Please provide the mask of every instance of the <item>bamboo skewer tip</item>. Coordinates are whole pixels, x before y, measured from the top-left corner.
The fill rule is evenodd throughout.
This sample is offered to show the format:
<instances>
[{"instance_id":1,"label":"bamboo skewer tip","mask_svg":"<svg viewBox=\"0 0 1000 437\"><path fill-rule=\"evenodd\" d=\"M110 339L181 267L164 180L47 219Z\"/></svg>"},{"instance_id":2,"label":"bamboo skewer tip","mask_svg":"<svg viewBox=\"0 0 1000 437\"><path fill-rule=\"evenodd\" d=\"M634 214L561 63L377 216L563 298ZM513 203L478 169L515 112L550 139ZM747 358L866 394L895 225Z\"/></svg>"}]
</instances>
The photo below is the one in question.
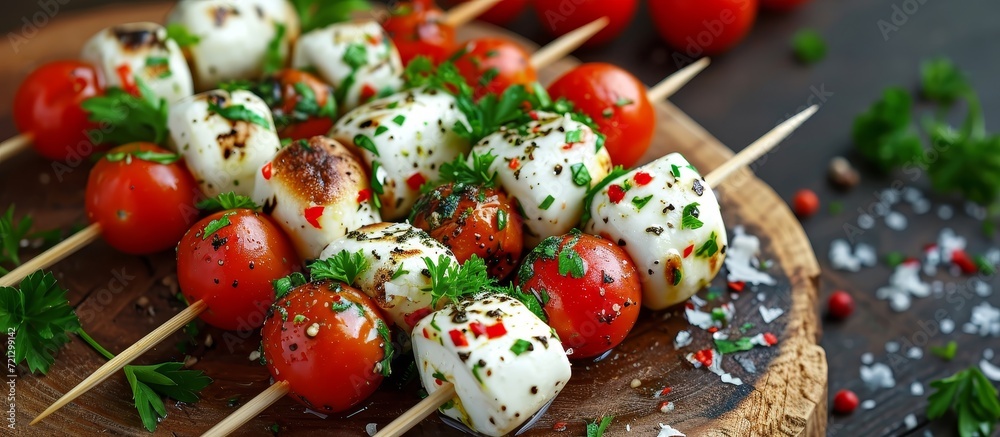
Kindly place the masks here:
<instances>
[{"instance_id":1,"label":"bamboo skewer tip","mask_svg":"<svg viewBox=\"0 0 1000 437\"><path fill-rule=\"evenodd\" d=\"M255 417L290 392L290 387L288 381L277 381L258 395L249 401L232 414L228 416L203 434L202 437L221 437L226 436L237 429L244 424Z\"/></svg>"},{"instance_id":2,"label":"bamboo skewer tip","mask_svg":"<svg viewBox=\"0 0 1000 437\"><path fill-rule=\"evenodd\" d=\"M648 100L652 102L666 100L694 78L698 74L706 68L710 63L709 57L704 57L696 61L675 72L652 87L647 93Z\"/></svg>"},{"instance_id":3,"label":"bamboo skewer tip","mask_svg":"<svg viewBox=\"0 0 1000 437\"><path fill-rule=\"evenodd\" d=\"M26 134L20 134L10 138L0 143L0 162L6 161L16 155L28 148L33 142L32 134L28 133Z\"/></svg>"},{"instance_id":4,"label":"bamboo skewer tip","mask_svg":"<svg viewBox=\"0 0 1000 437\"><path fill-rule=\"evenodd\" d=\"M534 53L531 58L531 64L533 68L540 69L548 66L558 60L567 56L608 25L610 21L608 17L602 17L563 35L551 42Z\"/></svg>"},{"instance_id":5,"label":"bamboo skewer tip","mask_svg":"<svg viewBox=\"0 0 1000 437\"><path fill-rule=\"evenodd\" d=\"M484 13L501 0L475 0L460 4L448 10L444 19L444 24L454 27L459 27L475 19Z\"/></svg>"}]
</instances>

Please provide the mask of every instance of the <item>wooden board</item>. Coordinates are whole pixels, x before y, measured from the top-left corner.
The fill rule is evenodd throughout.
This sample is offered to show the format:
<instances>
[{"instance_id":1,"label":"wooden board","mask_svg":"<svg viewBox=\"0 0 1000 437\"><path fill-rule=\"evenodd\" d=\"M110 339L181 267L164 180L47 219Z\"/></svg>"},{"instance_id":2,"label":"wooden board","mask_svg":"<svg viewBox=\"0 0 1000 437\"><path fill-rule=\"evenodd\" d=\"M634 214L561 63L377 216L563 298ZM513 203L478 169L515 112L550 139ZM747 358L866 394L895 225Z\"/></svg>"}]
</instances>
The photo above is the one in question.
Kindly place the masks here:
<instances>
[{"instance_id":1,"label":"wooden board","mask_svg":"<svg viewBox=\"0 0 1000 437\"><path fill-rule=\"evenodd\" d=\"M608 435L625 434L625 423L638 435L655 435L659 423L669 424L690 435L823 435L826 425L826 361L824 351L816 344L821 331L816 311L819 268L805 234L782 200L745 169L718 188L728 226L740 224L762 239L763 258L776 261L771 272L780 282L774 287L761 287L766 299L759 303L748 290L736 302L736 323L751 322L779 336L780 344L743 353L756 364L757 373L748 373L729 356L722 365L746 383L741 386L723 384L717 376L688 364L682 356L711 344L709 334L694 328L694 344L675 352L672 342L678 330L690 329L681 308L655 312L644 310L632 335L606 359L597 363L574 363L574 378L528 435L550 435L554 423L565 422L570 426L563 435L582 435L584 422L609 414L618 417ZM112 351L119 351L179 311L172 253L138 258L121 254L98 242L52 268L67 289L87 331ZM64 348L47 377L21 373L16 382L16 426L19 434L146 435L131 404L131 394L123 376L114 377L33 428L27 425L30 419L104 362L79 339ZM195 366L215 379L198 404L184 405L168 401L168 417L160 424L157 434L198 435L270 384L266 368L250 363L247 358L260 342L256 333L228 333L203 326L199 339L211 334L213 346L199 345L189 352L200 359ZM58 168L29 152L0 164L0 208L16 203L19 215L32 214L39 230L85 222L82 206L88 163ZM169 3L93 10L79 15L61 15L15 52L10 45L0 46L0 101L11 102L16 85L34 67L48 60L75 57L85 38L109 24L145 20L162 21ZM385 424L418 401L415 382L399 389L390 381L352 414L320 420L288 397L242 428L238 434L268 436L276 423L282 435L364 435L366 423ZM659 120L654 145L644 159L648 160L678 150L705 173L730 157L732 152L668 102L658 105ZM185 358L175 346L186 337L179 333L140 359L140 364ZM451 435L459 433L434 417L412 430L412 435ZM757 311L760 304L783 308L786 314L765 326ZM539 73L545 83L577 63L569 58ZM461 30L462 37L504 32L495 28L477 25ZM13 135L9 106L0 108L4 136ZM673 401L677 409L666 414L657 410L663 400ZM142 296L148 299L153 312L135 305ZM667 386L674 391L662 399L653 396ZM633 378L642 381L640 388L629 387ZM721 276L713 286L725 287Z\"/></svg>"}]
</instances>

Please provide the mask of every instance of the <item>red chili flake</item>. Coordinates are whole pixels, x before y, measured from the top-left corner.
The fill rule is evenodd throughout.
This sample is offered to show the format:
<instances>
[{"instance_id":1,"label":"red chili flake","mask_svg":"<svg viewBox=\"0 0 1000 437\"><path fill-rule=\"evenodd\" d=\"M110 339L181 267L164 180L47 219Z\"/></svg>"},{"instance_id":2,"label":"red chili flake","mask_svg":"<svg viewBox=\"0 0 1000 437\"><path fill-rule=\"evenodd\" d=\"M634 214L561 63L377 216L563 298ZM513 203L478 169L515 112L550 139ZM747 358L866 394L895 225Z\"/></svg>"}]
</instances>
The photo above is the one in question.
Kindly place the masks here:
<instances>
[{"instance_id":1,"label":"red chili flake","mask_svg":"<svg viewBox=\"0 0 1000 437\"><path fill-rule=\"evenodd\" d=\"M552 429L556 432L562 432L566 430L568 426L569 425L565 422L556 422L555 424L554 422Z\"/></svg>"},{"instance_id":2,"label":"red chili flake","mask_svg":"<svg viewBox=\"0 0 1000 437\"><path fill-rule=\"evenodd\" d=\"M417 172L410 176L406 181L407 185L411 190L416 191L420 189L422 185L426 182L426 179L421 173Z\"/></svg>"},{"instance_id":3,"label":"red chili flake","mask_svg":"<svg viewBox=\"0 0 1000 437\"><path fill-rule=\"evenodd\" d=\"M773 334L769 332L767 332L763 334L763 336L764 341L769 345L767 346L772 346L778 343L778 341L777 337Z\"/></svg>"},{"instance_id":4,"label":"red chili flake","mask_svg":"<svg viewBox=\"0 0 1000 437\"><path fill-rule=\"evenodd\" d=\"M672 388L670 387L665 387L659 394L659 396L665 396L672 392Z\"/></svg>"},{"instance_id":5,"label":"red chili flake","mask_svg":"<svg viewBox=\"0 0 1000 437\"><path fill-rule=\"evenodd\" d=\"M511 170L516 170L520 167L520 163L519 159L516 157L510 160L508 166Z\"/></svg>"},{"instance_id":6,"label":"red chili flake","mask_svg":"<svg viewBox=\"0 0 1000 437\"><path fill-rule=\"evenodd\" d=\"M476 321L470 324L470 329L475 337L478 337L487 333L487 329L485 325L480 322Z\"/></svg>"},{"instance_id":7,"label":"red chili flake","mask_svg":"<svg viewBox=\"0 0 1000 437\"><path fill-rule=\"evenodd\" d=\"M435 384L439 386L443 384L441 380L436 378L435 379Z\"/></svg>"},{"instance_id":8,"label":"red chili flake","mask_svg":"<svg viewBox=\"0 0 1000 437\"><path fill-rule=\"evenodd\" d=\"M366 188L361 190L358 192L357 202L361 203L365 202L371 199L372 195L372 191L370 188Z\"/></svg>"},{"instance_id":9,"label":"red chili flake","mask_svg":"<svg viewBox=\"0 0 1000 437\"><path fill-rule=\"evenodd\" d=\"M697 351L694 355L694 359L702 364L707 367L712 365L713 357L713 352L710 348Z\"/></svg>"},{"instance_id":10,"label":"red chili flake","mask_svg":"<svg viewBox=\"0 0 1000 437\"><path fill-rule=\"evenodd\" d=\"M365 37L365 38L367 42L373 45L378 45L381 41L381 36L378 35L368 34Z\"/></svg>"},{"instance_id":11,"label":"red chili flake","mask_svg":"<svg viewBox=\"0 0 1000 437\"><path fill-rule=\"evenodd\" d=\"M959 267L964 274L969 274L975 273L978 269L975 264L964 250L956 250L952 252L951 261Z\"/></svg>"},{"instance_id":12,"label":"red chili flake","mask_svg":"<svg viewBox=\"0 0 1000 437\"><path fill-rule=\"evenodd\" d=\"M913 267L911 266L918 266L920 262L919 261L919 260L913 257L907 257L901 264Z\"/></svg>"},{"instance_id":13,"label":"red chili flake","mask_svg":"<svg viewBox=\"0 0 1000 437\"><path fill-rule=\"evenodd\" d=\"M729 281L728 284L729 289L733 290L737 292L742 292L745 288L745 282L743 281Z\"/></svg>"},{"instance_id":14,"label":"red chili flake","mask_svg":"<svg viewBox=\"0 0 1000 437\"><path fill-rule=\"evenodd\" d=\"M272 175L272 164L273 163L269 162L262 167L261 171L263 176L265 180L270 180Z\"/></svg>"},{"instance_id":15,"label":"red chili flake","mask_svg":"<svg viewBox=\"0 0 1000 437\"><path fill-rule=\"evenodd\" d=\"M360 102L366 102L372 98L377 94L377 90L369 84L365 83L362 88L360 95Z\"/></svg>"},{"instance_id":16,"label":"red chili flake","mask_svg":"<svg viewBox=\"0 0 1000 437\"><path fill-rule=\"evenodd\" d=\"M923 249L926 252L930 251L937 250L937 244L933 243L932 243L925 245Z\"/></svg>"},{"instance_id":17,"label":"red chili flake","mask_svg":"<svg viewBox=\"0 0 1000 437\"><path fill-rule=\"evenodd\" d=\"M488 338L491 339L499 337L506 335L507 332L502 322L498 322L486 328L486 333Z\"/></svg>"},{"instance_id":18,"label":"red chili flake","mask_svg":"<svg viewBox=\"0 0 1000 437\"><path fill-rule=\"evenodd\" d=\"M643 186L649 183L652 179L652 175L646 172L637 172L633 178L637 186Z\"/></svg>"},{"instance_id":19,"label":"red chili flake","mask_svg":"<svg viewBox=\"0 0 1000 437\"><path fill-rule=\"evenodd\" d=\"M139 96L139 90L135 82L135 79L131 67L127 64L121 64L116 70L117 73L122 84L122 89L134 96Z\"/></svg>"},{"instance_id":20,"label":"red chili flake","mask_svg":"<svg viewBox=\"0 0 1000 437\"><path fill-rule=\"evenodd\" d=\"M683 253L683 257L686 258L692 253L694 249L694 245L692 244L685 248Z\"/></svg>"},{"instance_id":21,"label":"red chili flake","mask_svg":"<svg viewBox=\"0 0 1000 437\"><path fill-rule=\"evenodd\" d=\"M431 312L430 308L424 308L405 315L404 318L405 323L410 326L414 326L418 322L426 316L430 314Z\"/></svg>"},{"instance_id":22,"label":"red chili flake","mask_svg":"<svg viewBox=\"0 0 1000 437\"><path fill-rule=\"evenodd\" d=\"M708 327L707 332L712 333L718 332L718 328L719 327L713 326L709 328Z\"/></svg>"},{"instance_id":23,"label":"red chili flake","mask_svg":"<svg viewBox=\"0 0 1000 437\"><path fill-rule=\"evenodd\" d=\"M340 295L335 295L332 297L332 301L336 303L336 302L340 302L342 298L341 297Z\"/></svg>"},{"instance_id":24,"label":"red chili flake","mask_svg":"<svg viewBox=\"0 0 1000 437\"><path fill-rule=\"evenodd\" d=\"M661 412L667 412L670 410L670 406L671 402L667 401L664 401L659 404L658 409Z\"/></svg>"},{"instance_id":25,"label":"red chili flake","mask_svg":"<svg viewBox=\"0 0 1000 437\"><path fill-rule=\"evenodd\" d=\"M452 329L449 333L453 344L458 347L464 347L468 346L468 343L463 332L457 329Z\"/></svg>"},{"instance_id":26,"label":"red chili flake","mask_svg":"<svg viewBox=\"0 0 1000 437\"><path fill-rule=\"evenodd\" d=\"M695 308L694 304L690 302L686 302L685 305L686 308L689 309L695 309Z\"/></svg>"},{"instance_id":27,"label":"red chili flake","mask_svg":"<svg viewBox=\"0 0 1000 437\"><path fill-rule=\"evenodd\" d=\"M625 190L621 186L617 185L611 185L608 190L609 199L612 203L617 204L623 200L625 196Z\"/></svg>"},{"instance_id":28,"label":"red chili flake","mask_svg":"<svg viewBox=\"0 0 1000 437\"><path fill-rule=\"evenodd\" d=\"M534 126L531 131L534 133L536 133L540 131L541 129L541 127L539 126Z\"/></svg>"},{"instance_id":29,"label":"red chili flake","mask_svg":"<svg viewBox=\"0 0 1000 437\"><path fill-rule=\"evenodd\" d=\"M562 147L563 150L569 150L573 148L574 147L574 143L566 143L568 144L564 144Z\"/></svg>"},{"instance_id":30,"label":"red chili flake","mask_svg":"<svg viewBox=\"0 0 1000 437\"><path fill-rule=\"evenodd\" d=\"M322 229L318 219L323 213L325 208L324 206L315 206L304 209L304 216L308 223L314 227L318 229Z\"/></svg>"},{"instance_id":31,"label":"red chili flake","mask_svg":"<svg viewBox=\"0 0 1000 437\"><path fill-rule=\"evenodd\" d=\"M529 117L533 120L537 120L539 119L538 115L536 111L533 110L528 113Z\"/></svg>"},{"instance_id":32,"label":"red chili flake","mask_svg":"<svg viewBox=\"0 0 1000 437\"><path fill-rule=\"evenodd\" d=\"M423 329L423 336L426 338L424 339L429 339L430 336L428 331L426 327L424 328Z\"/></svg>"}]
</instances>

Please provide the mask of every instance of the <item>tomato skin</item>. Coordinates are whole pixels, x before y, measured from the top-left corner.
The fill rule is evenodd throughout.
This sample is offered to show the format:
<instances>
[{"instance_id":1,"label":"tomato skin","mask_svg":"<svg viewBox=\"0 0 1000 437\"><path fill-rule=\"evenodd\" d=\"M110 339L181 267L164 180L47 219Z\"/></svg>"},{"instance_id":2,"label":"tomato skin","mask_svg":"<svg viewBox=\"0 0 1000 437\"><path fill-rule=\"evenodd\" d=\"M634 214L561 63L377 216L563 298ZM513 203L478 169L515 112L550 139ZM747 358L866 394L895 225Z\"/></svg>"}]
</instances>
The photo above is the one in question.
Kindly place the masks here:
<instances>
[{"instance_id":1,"label":"tomato skin","mask_svg":"<svg viewBox=\"0 0 1000 437\"><path fill-rule=\"evenodd\" d=\"M377 365L384 357L383 340L376 331L380 325L386 326L379 310L368 297L356 289L337 283L322 281L303 285L291 291L277 302L262 329L263 355L269 370L275 380L288 382L291 390L290 396L309 408L325 413L341 412L356 406L375 391L383 379L383 375L377 371ZM337 312L334 305L351 305L347 309ZM317 329L310 334L310 326L317 324Z\"/></svg>"},{"instance_id":2,"label":"tomato skin","mask_svg":"<svg viewBox=\"0 0 1000 437\"><path fill-rule=\"evenodd\" d=\"M34 147L42 156L52 160L66 160L71 157L82 158L93 152L94 147L87 135L88 131L97 126L88 120L88 113L79 106L84 100L103 94L103 82L93 65L78 61L56 61L44 65L32 72L19 87L14 99L14 119L17 129L22 133L32 135Z\"/></svg>"},{"instance_id":3,"label":"tomato skin","mask_svg":"<svg viewBox=\"0 0 1000 437\"><path fill-rule=\"evenodd\" d=\"M272 281L286 276L299 269L299 261L295 250L288 238L269 217L248 209L217 212L196 223L182 238L177 248L177 269L180 288L188 302L205 301L209 308L199 316L213 326L228 330L258 328L264 321L265 315L274 298ZM231 223L206 236L206 225L223 218Z\"/></svg>"},{"instance_id":4,"label":"tomato skin","mask_svg":"<svg viewBox=\"0 0 1000 437\"><path fill-rule=\"evenodd\" d=\"M501 280L513 271L521 257L523 249L523 228L522 219L508 198L501 190L494 188L484 188L472 185L447 183L418 198L410 221L414 226L427 231L429 235L450 248L460 263L464 263L474 254L485 261L492 276Z\"/></svg>"},{"instance_id":5,"label":"tomato skin","mask_svg":"<svg viewBox=\"0 0 1000 437\"><path fill-rule=\"evenodd\" d=\"M280 138L295 140L306 139L316 136L326 135L332 127L337 117L337 111L332 87L325 83L313 74L304 71L292 69L283 69L264 79L252 91L263 99L272 110L276 127ZM307 87L315 95L315 112L309 105L305 106L311 113L300 110L304 99L297 87ZM328 103L332 105L326 114L323 109Z\"/></svg>"},{"instance_id":6,"label":"tomato skin","mask_svg":"<svg viewBox=\"0 0 1000 437\"><path fill-rule=\"evenodd\" d=\"M198 215L195 205L201 197L200 189L181 160L165 165L134 158L111 162L105 157L98 161L90 173L85 194L85 205L89 222L100 224L102 236L111 246L122 252L130 254L150 254L173 248L196 219ZM161 153L172 153L150 143L131 143L112 149L108 154L146 151Z\"/></svg>"},{"instance_id":7,"label":"tomato skin","mask_svg":"<svg viewBox=\"0 0 1000 437\"><path fill-rule=\"evenodd\" d=\"M747 35L755 20L758 7L758 0L650 0L649 5L650 11L659 33L671 46L693 58L703 55L713 55L723 53L737 44Z\"/></svg>"},{"instance_id":8,"label":"tomato skin","mask_svg":"<svg viewBox=\"0 0 1000 437\"><path fill-rule=\"evenodd\" d=\"M390 36L399 51L403 64L407 65L414 58L418 56L424 56L429 58L436 64L445 60L454 52L456 45L454 28L444 23L445 14L440 9L433 5L427 6L403 3L403 6L394 8L388 20L383 23L383 27Z\"/></svg>"},{"instance_id":9,"label":"tomato skin","mask_svg":"<svg viewBox=\"0 0 1000 437\"><path fill-rule=\"evenodd\" d=\"M646 88L644 84L625 70L610 64L602 63L587 63L567 72L549 86L548 91L553 98L564 97L572 102L577 109L590 116L596 123L600 132L606 135L606 146L614 164L629 168L635 165L648 148L652 140L655 128L655 113L652 105L646 97Z\"/></svg>"},{"instance_id":10,"label":"tomato skin","mask_svg":"<svg viewBox=\"0 0 1000 437\"><path fill-rule=\"evenodd\" d=\"M462 54L453 62L460 73L474 90L474 95L477 99L488 93L499 95L511 85L520 84L530 88L531 84L537 81L537 74L530 61L530 55L522 46L503 38L484 37L468 41L457 54ZM496 75L487 83L483 84L481 80L492 74L494 70Z\"/></svg>"},{"instance_id":11,"label":"tomato skin","mask_svg":"<svg viewBox=\"0 0 1000 437\"><path fill-rule=\"evenodd\" d=\"M767 9L784 12L789 11L809 2L809 0L760 0L761 6Z\"/></svg>"},{"instance_id":12,"label":"tomato skin","mask_svg":"<svg viewBox=\"0 0 1000 437\"><path fill-rule=\"evenodd\" d=\"M522 290L535 292L549 298L543 305L550 326L555 329L562 341L564 348L573 350L572 359L596 357L618 345L628 334L636 322L640 311L641 285L636 268L623 249L608 240L576 231L563 236L547 238L527 256L516 278ZM559 261L564 251L575 252L582 259L585 266L583 275L577 278L572 270L560 274ZM557 254L547 258L546 251Z\"/></svg>"},{"instance_id":13,"label":"tomato skin","mask_svg":"<svg viewBox=\"0 0 1000 437\"><path fill-rule=\"evenodd\" d=\"M534 0L535 10L542 25L551 35L560 36L587 24L602 17L608 17L610 21L607 26L582 45L586 47L592 47L601 45L611 40L620 34L628 26L636 12L638 1L634 0Z\"/></svg>"},{"instance_id":14,"label":"tomato skin","mask_svg":"<svg viewBox=\"0 0 1000 437\"><path fill-rule=\"evenodd\" d=\"M477 18L477 19L497 25L502 26L512 21L517 18L528 4L528 0L502 0L497 3ZM460 3L466 3L475 0L451 0L453 1L447 2L449 9Z\"/></svg>"}]
</instances>

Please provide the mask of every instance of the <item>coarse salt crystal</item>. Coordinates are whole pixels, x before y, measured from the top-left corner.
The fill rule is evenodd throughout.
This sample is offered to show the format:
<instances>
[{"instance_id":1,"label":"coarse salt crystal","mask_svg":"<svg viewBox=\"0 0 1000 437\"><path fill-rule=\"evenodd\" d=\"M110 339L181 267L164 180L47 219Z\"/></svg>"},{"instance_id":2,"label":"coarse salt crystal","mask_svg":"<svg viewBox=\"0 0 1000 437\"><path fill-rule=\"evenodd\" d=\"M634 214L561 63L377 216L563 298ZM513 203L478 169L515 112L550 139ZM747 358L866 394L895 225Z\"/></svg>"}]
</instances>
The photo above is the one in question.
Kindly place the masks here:
<instances>
[{"instance_id":1,"label":"coarse salt crystal","mask_svg":"<svg viewBox=\"0 0 1000 437\"><path fill-rule=\"evenodd\" d=\"M769 324L773 321L785 313L780 307L768 309L761 305L759 307L759 311L764 322Z\"/></svg>"},{"instance_id":2,"label":"coarse salt crystal","mask_svg":"<svg viewBox=\"0 0 1000 437\"><path fill-rule=\"evenodd\" d=\"M678 430L674 428L669 425L665 425L661 423L659 424L661 428L656 437L686 437L686 435Z\"/></svg>"},{"instance_id":3,"label":"coarse salt crystal","mask_svg":"<svg viewBox=\"0 0 1000 437\"><path fill-rule=\"evenodd\" d=\"M249 361L256 361L260 359L261 354L259 350L253 350L255 351L251 351L248 357Z\"/></svg>"},{"instance_id":4,"label":"coarse salt crystal","mask_svg":"<svg viewBox=\"0 0 1000 437\"><path fill-rule=\"evenodd\" d=\"M707 301L698 297L697 295L692 295L690 299L693 304L697 307L699 308L703 307L707 305Z\"/></svg>"},{"instance_id":5,"label":"coarse salt crystal","mask_svg":"<svg viewBox=\"0 0 1000 437\"><path fill-rule=\"evenodd\" d=\"M1000 367L999 367L984 359L980 361L979 365L982 372L987 378L993 381L1000 381Z\"/></svg>"},{"instance_id":6,"label":"coarse salt crystal","mask_svg":"<svg viewBox=\"0 0 1000 437\"><path fill-rule=\"evenodd\" d=\"M867 267L874 267L877 263L877 254L875 248L868 244L860 243L855 246L855 256L861 265Z\"/></svg>"},{"instance_id":7,"label":"coarse salt crystal","mask_svg":"<svg viewBox=\"0 0 1000 437\"><path fill-rule=\"evenodd\" d=\"M876 223L874 217L868 214L860 214L857 220L857 223L860 228L866 230L873 228Z\"/></svg>"},{"instance_id":8,"label":"coarse salt crystal","mask_svg":"<svg viewBox=\"0 0 1000 437\"><path fill-rule=\"evenodd\" d=\"M989 336L1000 336L1000 309L992 306L987 302L983 302L972 309L970 321L963 329L967 333L980 335L984 337Z\"/></svg>"},{"instance_id":9,"label":"coarse salt crystal","mask_svg":"<svg viewBox=\"0 0 1000 437\"><path fill-rule=\"evenodd\" d=\"M914 360L921 359L923 356L923 350L917 347L911 347L907 352L907 357Z\"/></svg>"},{"instance_id":10,"label":"coarse salt crystal","mask_svg":"<svg viewBox=\"0 0 1000 437\"><path fill-rule=\"evenodd\" d=\"M860 370L861 380L872 389L883 388L891 388L895 386L895 381L891 369L886 365L882 363L875 363L870 366L861 366Z\"/></svg>"},{"instance_id":11,"label":"coarse salt crystal","mask_svg":"<svg viewBox=\"0 0 1000 437\"><path fill-rule=\"evenodd\" d=\"M751 374L756 373L756 367L754 362L750 359L746 357L742 356L736 356L736 360L744 369L746 371Z\"/></svg>"},{"instance_id":12,"label":"coarse salt crystal","mask_svg":"<svg viewBox=\"0 0 1000 437\"><path fill-rule=\"evenodd\" d=\"M923 193L919 189L912 187L907 186L903 191L903 199L909 203L913 203L923 198Z\"/></svg>"},{"instance_id":13,"label":"coarse salt crystal","mask_svg":"<svg viewBox=\"0 0 1000 437\"><path fill-rule=\"evenodd\" d=\"M911 395L916 396L921 396L924 394L924 390L923 385L918 381L916 381L911 384L910 389Z\"/></svg>"},{"instance_id":14,"label":"coarse salt crystal","mask_svg":"<svg viewBox=\"0 0 1000 437\"><path fill-rule=\"evenodd\" d=\"M989 297L992 293L992 287L985 282L976 278L974 282L973 288L976 294L980 297Z\"/></svg>"},{"instance_id":15,"label":"coarse salt crystal","mask_svg":"<svg viewBox=\"0 0 1000 437\"><path fill-rule=\"evenodd\" d=\"M860 270L861 264L859 260L855 257L849 244L846 240L840 239L832 241L828 256L832 267L835 269L856 272Z\"/></svg>"},{"instance_id":16,"label":"coarse salt crystal","mask_svg":"<svg viewBox=\"0 0 1000 437\"><path fill-rule=\"evenodd\" d=\"M374 436L377 432L377 423L368 423L365 428L366 433L370 436Z\"/></svg>"},{"instance_id":17,"label":"coarse salt crystal","mask_svg":"<svg viewBox=\"0 0 1000 437\"><path fill-rule=\"evenodd\" d=\"M949 334L953 332L955 327L954 321L950 319L943 319L940 323L940 329L943 334Z\"/></svg>"},{"instance_id":18,"label":"coarse salt crystal","mask_svg":"<svg viewBox=\"0 0 1000 437\"><path fill-rule=\"evenodd\" d=\"M674 345L675 349L679 349L686 346L690 345L692 341L692 337L689 331L683 330L685 331L679 331L676 336L674 340Z\"/></svg>"},{"instance_id":19,"label":"coarse salt crystal","mask_svg":"<svg viewBox=\"0 0 1000 437\"><path fill-rule=\"evenodd\" d=\"M886 352L891 353L895 353L899 351L900 350L900 346L898 342L891 341L885 343L885 348Z\"/></svg>"},{"instance_id":20,"label":"coarse salt crystal","mask_svg":"<svg viewBox=\"0 0 1000 437\"><path fill-rule=\"evenodd\" d=\"M713 326L714 322L710 313L697 310L698 309L685 308L685 316L690 324L706 330Z\"/></svg>"},{"instance_id":21,"label":"coarse salt crystal","mask_svg":"<svg viewBox=\"0 0 1000 437\"><path fill-rule=\"evenodd\" d=\"M907 226L907 220L905 216L899 212L893 211L885 217L885 222L887 227L893 230L899 231L904 230Z\"/></svg>"},{"instance_id":22,"label":"coarse salt crystal","mask_svg":"<svg viewBox=\"0 0 1000 437\"><path fill-rule=\"evenodd\" d=\"M860 403L861 408L866 409L864 410L869 410L873 409L876 405L876 401L870 399L864 401Z\"/></svg>"},{"instance_id":23,"label":"coarse salt crystal","mask_svg":"<svg viewBox=\"0 0 1000 437\"><path fill-rule=\"evenodd\" d=\"M938 217L942 220L950 220L953 215L953 210L951 206L947 205L941 205L938 209L937 213Z\"/></svg>"},{"instance_id":24,"label":"coarse salt crystal","mask_svg":"<svg viewBox=\"0 0 1000 437\"><path fill-rule=\"evenodd\" d=\"M765 300L766 300L766 294L762 292L760 294L759 292L756 296L757 301L762 302Z\"/></svg>"},{"instance_id":25,"label":"coarse salt crystal","mask_svg":"<svg viewBox=\"0 0 1000 437\"><path fill-rule=\"evenodd\" d=\"M992 348L988 348L983 350L983 358L987 360L992 360L994 356L994 352Z\"/></svg>"},{"instance_id":26,"label":"coarse salt crystal","mask_svg":"<svg viewBox=\"0 0 1000 437\"><path fill-rule=\"evenodd\" d=\"M733 230L733 237L729 240L730 244L724 261L727 271L727 281L732 282L743 282L755 284L775 285L776 281L772 276L756 267L761 264L757 258L760 251L760 240L755 236L747 234L742 226L736 226Z\"/></svg>"},{"instance_id":27,"label":"coarse salt crystal","mask_svg":"<svg viewBox=\"0 0 1000 437\"><path fill-rule=\"evenodd\" d=\"M862 354L861 359L862 363L868 365L872 364L874 361L873 355L870 353L866 353Z\"/></svg>"},{"instance_id":28,"label":"coarse salt crystal","mask_svg":"<svg viewBox=\"0 0 1000 437\"><path fill-rule=\"evenodd\" d=\"M904 423L908 431L916 428L917 424L917 420L914 414L910 413L904 419Z\"/></svg>"},{"instance_id":29,"label":"coarse salt crystal","mask_svg":"<svg viewBox=\"0 0 1000 437\"><path fill-rule=\"evenodd\" d=\"M930 211L931 207L931 203L925 199L921 199L911 204L913 212L918 215L922 215Z\"/></svg>"}]
</instances>

